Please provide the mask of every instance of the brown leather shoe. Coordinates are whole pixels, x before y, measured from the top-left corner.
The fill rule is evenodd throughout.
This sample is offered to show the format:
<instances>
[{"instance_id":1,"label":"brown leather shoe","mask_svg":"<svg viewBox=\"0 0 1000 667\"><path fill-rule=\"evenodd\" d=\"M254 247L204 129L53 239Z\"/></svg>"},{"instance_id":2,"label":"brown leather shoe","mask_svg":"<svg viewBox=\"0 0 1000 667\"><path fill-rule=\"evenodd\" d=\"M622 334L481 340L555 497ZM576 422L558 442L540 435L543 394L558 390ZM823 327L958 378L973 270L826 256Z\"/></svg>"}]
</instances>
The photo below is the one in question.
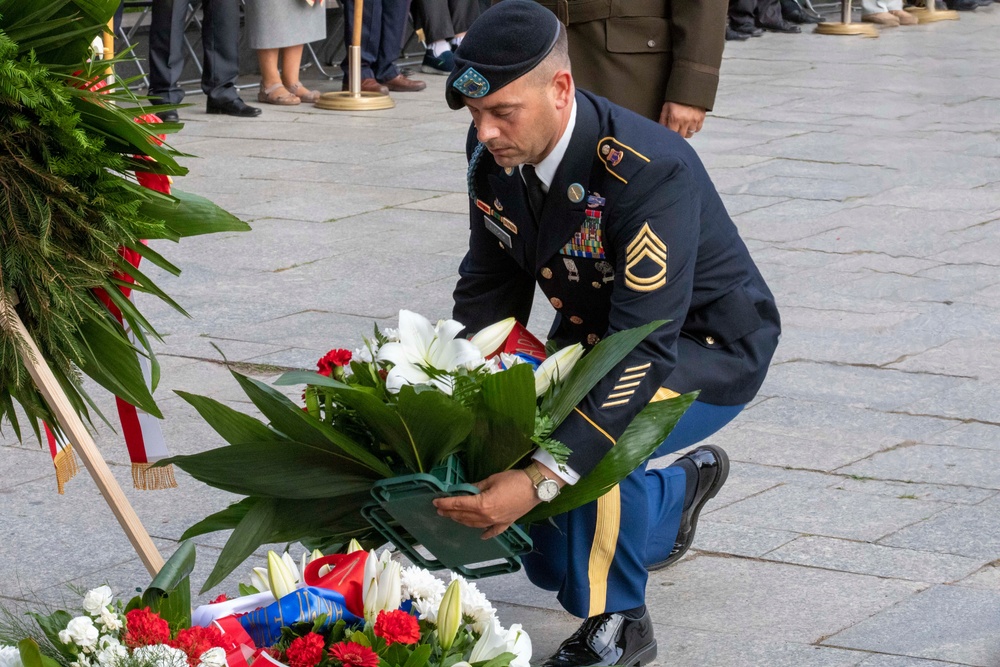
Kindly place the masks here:
<instances>
[{"instance_id":1,"label":"brown leather shoe","mask_svg":"<svg viewBox=\"0 0 1000 667\"><path fill-rule=\"evenodd\" d=\"M360 88L362 92L377 92L383 94L388 94L389 90L387 87L381 84L375 78L366 78L362 79ZM343 81L342 88L343 92L349 90L349 80L345 77Z\"/></svg>"},{"instance_id":2,"label":"brown leather shoe","mask_svg":"<svg viewBox=\"0 0 1000 667\"><path fill-rule=\"evenodd\" d=\"M915 25L919 23L919 20L909 12L902 10L890 10L890 13L899 20L900 25Z\"/></svg>"},{"instance_id":3,"label":"brown leather shoe","mask_svg":"<svg viewBox=\"0 0 1000 667\"><path fill-rule=\"evenodd\" d=\"M415 92L423 90L427 87L425 81L410 79L401 73L395 77L387 81L383 82L389 91L398 92Z\"/></svg>"},{"instance_id":4,"label":"brown leather shoe","mask_svg":"<svg viewBox=\"0 0 1000 667\"><path fill-rule=\"evenodd\" d=\"M873 23L887 27L898 27L901 23L899 19L891 13L887 12L878 12L880 13L863 14L861 18L863 22L868 22Z\"/></svg>"}]
</instances>

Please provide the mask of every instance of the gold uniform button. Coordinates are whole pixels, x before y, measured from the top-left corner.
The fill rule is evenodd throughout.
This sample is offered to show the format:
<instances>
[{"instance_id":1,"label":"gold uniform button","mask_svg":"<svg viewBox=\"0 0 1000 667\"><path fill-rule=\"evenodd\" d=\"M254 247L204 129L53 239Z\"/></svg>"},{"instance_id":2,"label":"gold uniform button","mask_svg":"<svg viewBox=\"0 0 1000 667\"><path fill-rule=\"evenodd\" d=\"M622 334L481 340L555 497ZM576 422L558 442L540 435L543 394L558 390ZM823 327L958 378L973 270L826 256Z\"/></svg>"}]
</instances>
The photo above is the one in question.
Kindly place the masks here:
<instances>
[{"instance_id":1,"label":"gold uniform button","mask_svg":"<svg viewBox=\"0 0 1000 667\"><path fill-rule=\"evenodd\" d=\"M600 338L597 334L592 334L587 335L587 343L590 345L595 345L599 342Z\"/></svg>"},{"instance_id":2,"label":"gold uniform button","mask_svg":"<svg viewBox=\"0 0 1000 667\"><path fill-rule=\"evenodd\" d=\"M647 41L647 46L651 48L655 47L656 43L655 40L651 39Z\"/></svg>"},{"instance_id":3,"label":"gold uniform button","mask_svg":"<svg viewBox=\"0 0 1000 667\"><path fill-rule=\"evenodd\" d=\"M551 304L554 308L558 309L562 308L563 304L563 303L560 298L554 297L553 297L549 299Z\"/></svg>"},{"instance_id":4,"label":"gold uniform button","mask_svg":"<svg viewBox=\"0 0 1000 667\"><path fill-rule=\"evenodd\" d=\"M716 341L715 341L714 337L710 336L706 336L705 341L708 345L714 345Z\"/></svg>"},{"instance_id":5,"label":"gold uniform button","mask_svg":"<svg viewBox=\"0 0 1000 667\"><path fill-rule=\"evenodd\" d=\"M605 144L601 146L601 154L606 157L610 152L611 149L609 145Z\"/></svg>"},{"instance_id":6,"label":"gold uniform button","mask_svg":"<svg viewBox=\"0 0 1000 667\"><path fill-rule=\"evenodd\" d=\"M571 322L576 325L579 325L583 323L583 319L578 316L571 316L570 319Z\"/></svg>"},{"instance_id":7,"label":"gold uniform button","mask_svg":"<svg viewBox=\"0 0 1000 667\"><path fill-rule=\"evenodd\" d=\"M601 283L597 281L592 282L592 288L598 289L601 287Z\"/></svg>"},{"instance_id":8,"label":"gold uniform button","mask_svg":"<svg viewBox=\"0 0 1000 667\"><path fill-rule=\"evenodd\" d=\"M551 269L547 267L546 267L541 270L541 274L543 278L547 279L551 279L553 275L553 273Z\"/></svg>"}]
</instances>

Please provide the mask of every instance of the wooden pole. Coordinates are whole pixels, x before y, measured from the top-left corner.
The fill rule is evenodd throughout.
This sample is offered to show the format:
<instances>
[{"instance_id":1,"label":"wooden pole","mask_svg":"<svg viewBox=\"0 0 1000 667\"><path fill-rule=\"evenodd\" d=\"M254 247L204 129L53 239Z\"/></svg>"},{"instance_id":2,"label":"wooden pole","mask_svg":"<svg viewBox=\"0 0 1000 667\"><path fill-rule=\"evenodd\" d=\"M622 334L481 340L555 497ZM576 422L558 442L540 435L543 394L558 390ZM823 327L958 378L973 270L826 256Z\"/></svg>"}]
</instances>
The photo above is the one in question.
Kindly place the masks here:
<instances>
[{"instance_id":1,"label":"wooden pole","mask_svg":"<svg viewBox=\"0 0 1000 667\"><path fill-rule=\"evenodd\" d=\"M102 33L103 43L103 60L109 60L114 57L114 17L108 22L107 30ZM112 68L109 66L106 70L106 76L110 79L113 75Z\"/></svg>"},{"instance_id":2,"label":"wooden pole","mask_svg":"<svg viewBox=\"0 0 1000 667\"><path fill-rule=\"evenodd\" d=\"M22 342L21 358L35 384L55 416L60 426L79 455L151 576L155 576L163 566L164 560L130 504L100 453L89 432L75 411L14 308L16 297L0 295L0 322L11 321L14 325L13 335Z\"/></svg>"}]
</instances>

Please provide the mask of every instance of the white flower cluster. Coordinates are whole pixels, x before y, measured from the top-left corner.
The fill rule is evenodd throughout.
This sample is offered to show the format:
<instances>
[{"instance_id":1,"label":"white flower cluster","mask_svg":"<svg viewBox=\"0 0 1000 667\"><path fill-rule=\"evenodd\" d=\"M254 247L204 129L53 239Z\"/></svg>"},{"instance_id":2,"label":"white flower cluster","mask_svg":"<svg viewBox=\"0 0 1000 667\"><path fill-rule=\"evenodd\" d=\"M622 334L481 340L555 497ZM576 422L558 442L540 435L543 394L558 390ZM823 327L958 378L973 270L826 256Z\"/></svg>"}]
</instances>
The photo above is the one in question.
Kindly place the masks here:
<instances>
[{"instance_id":1,"label":"white flower cluster","mask_svg":"<svg viewBox=\"0 0 1000 667\"><path fill-rule=\"evenodd\" d=\"M20 653L18 647L8 646L0 646L0 667L24 667L20 658Z\"/></svg>"}]
</instances>

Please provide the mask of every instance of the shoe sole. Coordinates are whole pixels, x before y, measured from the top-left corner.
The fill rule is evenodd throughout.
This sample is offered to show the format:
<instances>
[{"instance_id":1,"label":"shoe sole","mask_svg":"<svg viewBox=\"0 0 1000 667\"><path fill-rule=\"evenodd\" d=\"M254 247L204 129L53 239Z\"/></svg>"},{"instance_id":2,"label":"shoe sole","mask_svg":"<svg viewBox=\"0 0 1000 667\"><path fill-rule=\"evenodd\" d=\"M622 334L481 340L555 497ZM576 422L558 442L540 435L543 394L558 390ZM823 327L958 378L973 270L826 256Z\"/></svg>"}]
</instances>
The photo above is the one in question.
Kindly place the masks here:
<instances>
[{"instance_id":1,"label":"shoe sole","mask_svg":"<svg viewBox=\"0 0 1000 667\"><path fill-rule=\"evenodd\" d=\"M631 667L642 667L656 659L657 653L657 643L655 639L650 644L642 649L634 655L630 656L626 661L619 664Z\"/></svg>"},{"instance_id":2,"label":"shoe sole","mask_svg":"<svg viewBox=\"0 0 1000 667\"><path fill-rule=\"evenodd\" d=\"M720 447L713 445L707 445L703 447L712 451L720 462L719 471L719 476L715 481L710 492L704 496L692 511L689 527L689 538L682 550L663 561L646 568L649 573L664 569L680 560L690 548L693 543L698 519L701 511L707 502L716 496L728 478L730 465L728 455Z\"/></svg>"},{"instance_id":3,"label":"shoe sole","mask_svg":"<svg viewBox=\"0 0 1000 667\"><path fill-rule=\"evenodd\" d=\"M420 69L422 73L433 74L447 76L451 74L451 71L447 71L428 66L421 65Z\"/></svg>"}]
</instances>

